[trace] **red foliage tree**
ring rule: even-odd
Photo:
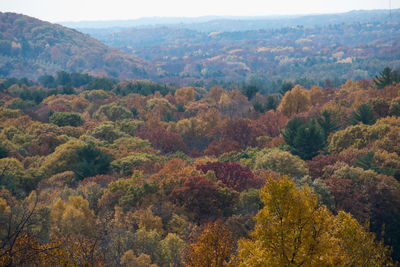
[[[224,153],[226,153],[234,151],[240,151],[240,146],[238,142],[230,140],[215,140],[211,143],[210,143],[208,147],[204,150],[204,154],[207,155],[214,156],[218,156]]]
[[[368,208],[366,204],[367,196],[364,190],[355,187],[351,179],[347,179],[332,177],[325,181],[330,188],[331,193],[335,200],[335,206],[337,211],[342,210],[350,213],[355,216],[358,220],[362,221],[366,219],[368,215]]]
[[[255,178],[254,174],[247,168],[243,168],[240,164],[229,162],[209,162],[205,164],[197,166],[197,170],[201,170],[204,174],[211,170],[215,173],[217,179],[224,183],[228,187],[235,190],[240,192],[247,189],[251,187],[255,187],[260,185]]]
[[[337,162],[343,162],[349,165],[350,166],[354,165],[355,160],[361,155],[366,152],[364,152],[360,150],[351,150],[353,151],[348,151],[337,154],[319,155],[315,157],[311,160],[306,163],[308,168],[310,172],[311,177],[314,179],[320,178],[323,176],[324,172],[324,167],[331,165],[333,165]]]
[[[249,146],[257,146],[257,137],[263,135],[262,129],[258,127],[254,124],[248,119],[239,119],[237,120],[232,120],[227,122],[225,126],[221,130],[221,139],[227,140],[231,140],[237,142],[240,146],[243,149]]]
[[[152,129],[148,128],[142,128],[137,134],[140,138],[149,140],[155,148],[160,150],[164,153],[173,153],[179,151],[186,151],[186,146],[182,139],[180,135],[176,133],[170,132],[163,128],[156,128]]]
[[[266,135],[268,136],[275,137],[279,136],[281,132],[285,127],[288,121],[288,118],[278,111],[273,111],[271,110],[262,115],[256,120],[252,122],[254,128],[255,127],[259,127],[262,131],[262,135]]]
[[[194,214],[195,219],[200,220],[230,215],[236,194],[226,188],[221,187],[217,184],[203,176],[193,176],[186,179],[182,186],[174,189],[170,194],[170,199],[177,204],[183,206],[190,212]]]

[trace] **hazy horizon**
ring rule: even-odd
[[[217,16],[250,17],[323,14],[336,13],[342,13],[357,10],[364,10],[395,9],[400,8],[400,0],[358,0],[352,1],[340,0],[329,2],[314,0],[303,1],[289,0],[283,0],[278,2],[272,1],[265,1],[259,4],[257,0],[239,1],[220,0],[218,2],[210,0],[196,1],[173,0],[169,1],[151,0],[144,2],[137,3],[123,0],[105,1],[85,0],[87,1],[71,0],[67,1],[41,0],[5,0],[0,3],[0,11],[20,13],[40,19],[52,22],[108,21],[131,20],[146,18],[196,18]]]

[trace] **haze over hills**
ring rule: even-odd
[[[400,10],[377,10],[375,11],[355,11],[339,14],[301,16],[263,17],[246,18],[240,17],[224,18],[195,23],[190,19],[181,18],[182,24],[171,24],[175,19],[155,20],[152,25],[144,26],[151,21],[145,19],[132,21],[138,27],[123,27],[122,22],[112,22],[108,28],[79,29],[110,46],[117,47],[128,53],[152,62],[156,67],[160,80],[166,82],[178,80],[182,84],[200,81],[244,81],[263,87],[280,87],[272,84],[278,80],[303,80],[302,85],[307,86],[313,84],[305,79],[317,82],[328,78],[332,80],[363,79],[373,77],[386,66],[394,68],[400,67]],[[165,25],[158,25],[159,21],[164,21]]]
[[[248,16],[206,16],[190,18],[191,17],[147,17],[131,20],[95,21],[73,21],[59,22],[59,24],[68,27],[78,29],[84,32],[89,32],[93,29],[111,29],[117,31],[121,28],[140,27],[148,28],[153,27],[168,26],[195,30],[207,32],[218,31],[241,31],[265,29],[288,27],[301,25],[306,27],[356,22],[365,23],[395,21],[400,19],[400,8],[393,10],[356,10],[344,13],[322,14],[296,15],[281,15],[259,16],[250,17]]]
[[[61,70],[72,72],[86,72],[94,75],[133,79],[147,79],[179,86],[183,85],[219,82],[244,82],[262,87],[265,93],[278,90],[283,80],[287,80],[299,83],[306,87],[329,79],[338,84],[348,79],[359,80],[373,77],[386,66],[396,69],[400,67],[400,9],[392,10],[355,11],[337,14],[294,16],[245,17],[153,18],[146,18],[129,21],[110,21],[63,23],[63,25],[76,27],[75,30],[22,15],[11,13],[0,13],[0,77],[11,76],[24,77],[35,79],[44,74],[51,74]]]
[[[53,73],[59,70],[63,70],[73,72],[85,72],[97,75],[104,75],[116,77],[133,78],[144,78],[148,76],[150,68],[147,62],[134,56],[125,54],[117,49],[110,48],[99,41],[86,34],[55,24],[48,23],[28,16],[12,13],[0,13],[0,76],[10,76],[34,78],[47,73]]]

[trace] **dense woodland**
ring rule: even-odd
[[[179,25],[84,30],[101,41],[79,31],[14,13],[0,13],[0,266],[194,266],[397,266],[400,256],[400,39],[399,9],[388,17],[383,11],[357,12],[346,14],[270,20],[235,21],[231,19]]]
[[[231,82],[248,84],[258,86],[264,94],[277,93],[286,80],[310,89],[315,83],[322,87],[331,86],[339,86],[347,80],[357,80],[374,78],[386,65],[396,69],[400,68],[400,10],[364,11],[318,16],[242,19],[215,19],[203,22],[200,17],[196,23],[170,24],[160,18],[160,24],[126,27],[130,22],[115,24],[120,26],[104,28],[79,28],[75,30],[15,13],[0,13],[0,77],[12,77],[36,79],[45,74],[53,75],[59,70],[125,79],[148,79],[176,87],[195,86],[210,88],[215,85],[219,85],[227,89]],[[106,25],[113,25],[111,21]]]
[[[117,50],[109,47],[99,41],[77,31],[59,25],[46,22],[24,15],[12,13],[4,13],[0,12],[0,77],[20,77],[37,78],[44,74],[52,74],[60,70],[64,70],[74,72],[88,72],[98,75],[117,76],[135,78],[146,78],[149,69],[145,61]]]
[[[355,80],[366,79],[372,77],[387,65],[399,67],[398,59],[400,55],[400,25],[398,19],[384,22],[346,23],[309,27],[300,26],[246,31],[222,32],[217,31],[201,32],[184,28],[164,27],[118,29],[113,31],[105,29],[84,30],[107,45],[118,47],[129,53],[149,61],[157,68],[158,80],[166,82],[185,83],[200,81],[244,81],[263,87],[273,88],[272,83],[282,77],[291,80],[300,79],[306,77],[306,81],[300,81],[303,86],[310,87],[327,79],[343,82],[349,79]]]
[[[400,73],[385,67],[375,79],[356,81],[349,80],[339,87],[321,87],[317,85],[308,90],[299,85],[284,85],[278,94],[262,95],[256,86],[237,85],[237,91],[215,86],[207,90],[201,87],[174,88],[149,81],[128,81],[96,77],[86,74],[62,72],[43,76],[37,81],[13,78],[3,79],[0,84],[0,265],[131,266],[393,266],[400,257]]]

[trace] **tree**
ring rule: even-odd
[[[293,83],[289,81],[286,81],[282,83],[280,91],[281,94],[284,95],[294,87],[294,84]]]
[[[62,172],[72,170],[79,160],[76,151],[86,145],[83,141],[74,139],[73,139],[63,144],[58,146],[53,153],[47,156],[43,162],[40,168],[44,173],[45,175],[50,176]]]
[[[129,119],[133,117],[133,115],[131,111],[124,107],[116,104],[117,103],[103,105],[94,113],[93,117],[100,120],[109,120],[114,122],[117,121],[125,119]]]
[[[170,195],[170,199],[176,203],[186,208],[187,212],[193,213],[195,219],[199,220],[227,215],[231,213],[236,194],[225,188],[219,186],[209,179],[203,176],[193,176],[187,178],[183,184],[183,185],[173,190]]]
[[[265,104],[264,108],[265,106],[265,111],[273,110],[277,110],[276,109],[279,104],[280,99],[277,96],[269,95],[266,100]]]
[[[222,154],[234,151],[240,151],[241,148],[238,142],[236,141],[225,139],[221,139],[223,140],[215,140],[209,144],[209,146],[204,150],[204,154],[207,155],[211,155],[218,156]]]
[[[5,188],[9,190],[15,194],[20,194],[24,191],[20,190],[24,187],[22,185],[24,177],[27,176],[23,166],[20,161],[14,158],[2,158],[0,161],[0,186]]]
[[[316,125],[314,121],[312,121],[308,124],[305,124],[300,127],[297,132],[293,142],[292,150],[294,154],[299,156],[305,160],[311,160],[314,156],[318,155],[319,151],[325,147],[326,143],[322,134],[320,130]]]
[[[301,190],[297,189],[295,183],[286,178],[281,178],[277,180],[273,178],[268,178],[265,186],[262,190],[260,195],[264,205],[263,209],[256,216],[257,222],[254,230],[251,234],[252,240],[245,239],[239,240],[238,255],[239,266],[324,266],[341,265],[348,266],[352,263],[356,265],[373,266],[393,266],[389,254],[389,250],[380,242],[374,241],[374,235],[365,232],[362,226],[348,214],[340,213],[336,218],[325,207],[318,204],[318,197],[306,186]],[[361,245],[357,241],[362,241]]]
[[[197,169],[202,171],[205,175],[209,171],[213,171],[217,179],[223,182],[228,187],[240,192],[249,188],[257,185],[255,178],[251,170],[247,168],[243,168],[240,164],[229,162],[222,163],[220,162],[208,162],[205,164],[197,166]]]
[[[375,76],[374,80],[375,86],[379,89],[383,89],[385,86],[390,85],[394,82],[399,82],[400,78],[398,74],[397,73],[392,71],[389,67],[385,67],[382,72],[380,72],[379,76]]]
[[[332,114],[328,110],[324,110],[321,115],[321,116],[317,118],[317,121],[319,126],[322,130],[323,135],[325,140],[328,138],[329,134],[337,130],[338,128],[336,121],[332,118]]]
[[[195,92],[193,87],[187,87],[185,88],[181,88],[175,91],[175,96],[174,94],[177,103],[180,104],[185,105],[189,103],[190,102],[195,100]]]
[[[116,129],[113,123],[106,122],[101,124],[97,127],[91,132],[91,135],[96,138],[107,141],[107,142],[112,143],[117,139],[124,137],[128,137],[129,135],[124,132],[119,130],[120,129]]]
[[[257,137],[263,135],[259,128],[255,125],[253,125],[249,119],[240,119],[238,120],[232,120],[228,121],[226,125],[222,128],[222,138],[235,141],[240,145],[242,149],[244,149],[249,146],[257,146]]]
[[[288,122],[287,126],[283,134],[285,141],[290,147],[293,154],[297,155],[306,160],[312,159],[314,156],[318,155],[319,151],[325,147],[326,143],[323,134],[320,129],[316,125],[315,121],[313,120],[309,123],[303,123],[299,118],[295,118]]]
[[[373,110],[371,108],[368,104],[361,104],[353,114],[353,120],[352,118],[353,124],[357,124],[361,122],[361,123],[365,124],[370,125],[374,124],[376,120]]]
[[[155,148],[160,150],[164,153],[173,153],[179,151],[185,152],[186,146],[182,139],[182,137],[178,134],[159,127],[159,128],[152,129],[146,128],[142,128],[137,134],[140,138],[149,140]]]
[[[286,116],[290,117],[304,111],[307,111],[310,107],[311,103],[307,93],[300,85],[296,85],[291,91],[286,92],[279,106],[278,105],[278,110],[280,111]]]
[[[133,238],[133,250],[138,254],[146,254],[150,256],[153,262],[161,258],[161,250],[160,246],[161,238],[160,234],[155,230],[152,230],[148,231],[144,229],[139,229],[134,233]]]
[[[151,258],[149,255],[141,253],[137,258],[136,256],[133,251],[134,250],[129,250],[127,251],[126,251],[121,259],[121,260],[120,264],[125,267],[156,267],[159,265],[153,264],[151,262]]]
[[[288,175],[294,178],[300,178],[308,174],[308,170],[306,167],[305,162],[301,160],[298,156],[294,156],[290,153],[286,151],[272,150],[256,159],[256,168],[261,169],[265,169],[276,172],[282,175]]]
[[[81,196],[69,196],[68,201],[64,201],[58,198],[53,204],[51,208],[51,216],[53,224],[52,223],[53,232],[59,234],[66,235],[70,234],[78,236],[78,235],[93,236],[96,230],[94,226],[95,220],[94,212],[89,208],[89,202]]]
[[[249,99],[247,100],[251,100],[256,94],[259,90],[259,88],[257,86],[253,85],[246,85],[244,86],[243,86],[241,90],[242,94],[246,96]]]
[[[221,221],[216,221],[206,225],[202,231],[198,235],[193,237],[193,241],[189,244],[184,261],[184,265],[190,267],[219,267],[228,266],[227,260],[230,256],[234,247],[232,235],[227,226]]]
[[[290,146],[294,146],[294,141],[297,135],[297,133],[300,127],[304,124],[302,120],[300,118],[296,117],[295,117],[288,122],[285,129],[282,133],[286,143],[287,144]]]
[[[339,130],[332,135],[328,148],[330,152],[339,152],[345,149],[350,148],[356,148],[360,149],[365,147],[369,145],[373,142],[379,143],[378,147],[385,149],[390,152],[395,152],[391,150],[391,149],[396,147],[397,143],[396,141],[398,138],[399,127],[391,127],[383,122],[381,123],[378,122],[373,125],[358,124],[353,126],[350,126],[343,130]],[[392,137],[390,134],[392,130],[394,134]],[[394,138],[393,142],[389,139]],[[382,139],[384,142],[380,143]],[[390,147],[386,145],[390,144]]]
[[[263,114],[255,121],[253,121],[253,127],[261,128],[262,132],[262,135],[265,136],[275,137],[279,136],[282,130],[286,125],[289,119],[280,112],[270,110]]]
[[[168,235],[160,242],[161,252],[162,258],[164,263],[171,264],[174,266],[178,266],[180,265],[182,256],[186,246],[185,242],[176,234],[172,233],[168,233]]]
[[[87,177],[91,177],[100,174],[105,174],[109,169],[111,160],[111,156],[105,153],[101,150],[97,148],[92,144],[90,144],[78,149],[76,152],[78,156],[78,163],[74,167],[74,172],[78,180],[81,180]]]
[[[65,112],[54,112],[49,118],[49,122],[55,124],[59,126],[74,126],[76,127],[82,125],[84,121],[83,120],[79,113]]]

